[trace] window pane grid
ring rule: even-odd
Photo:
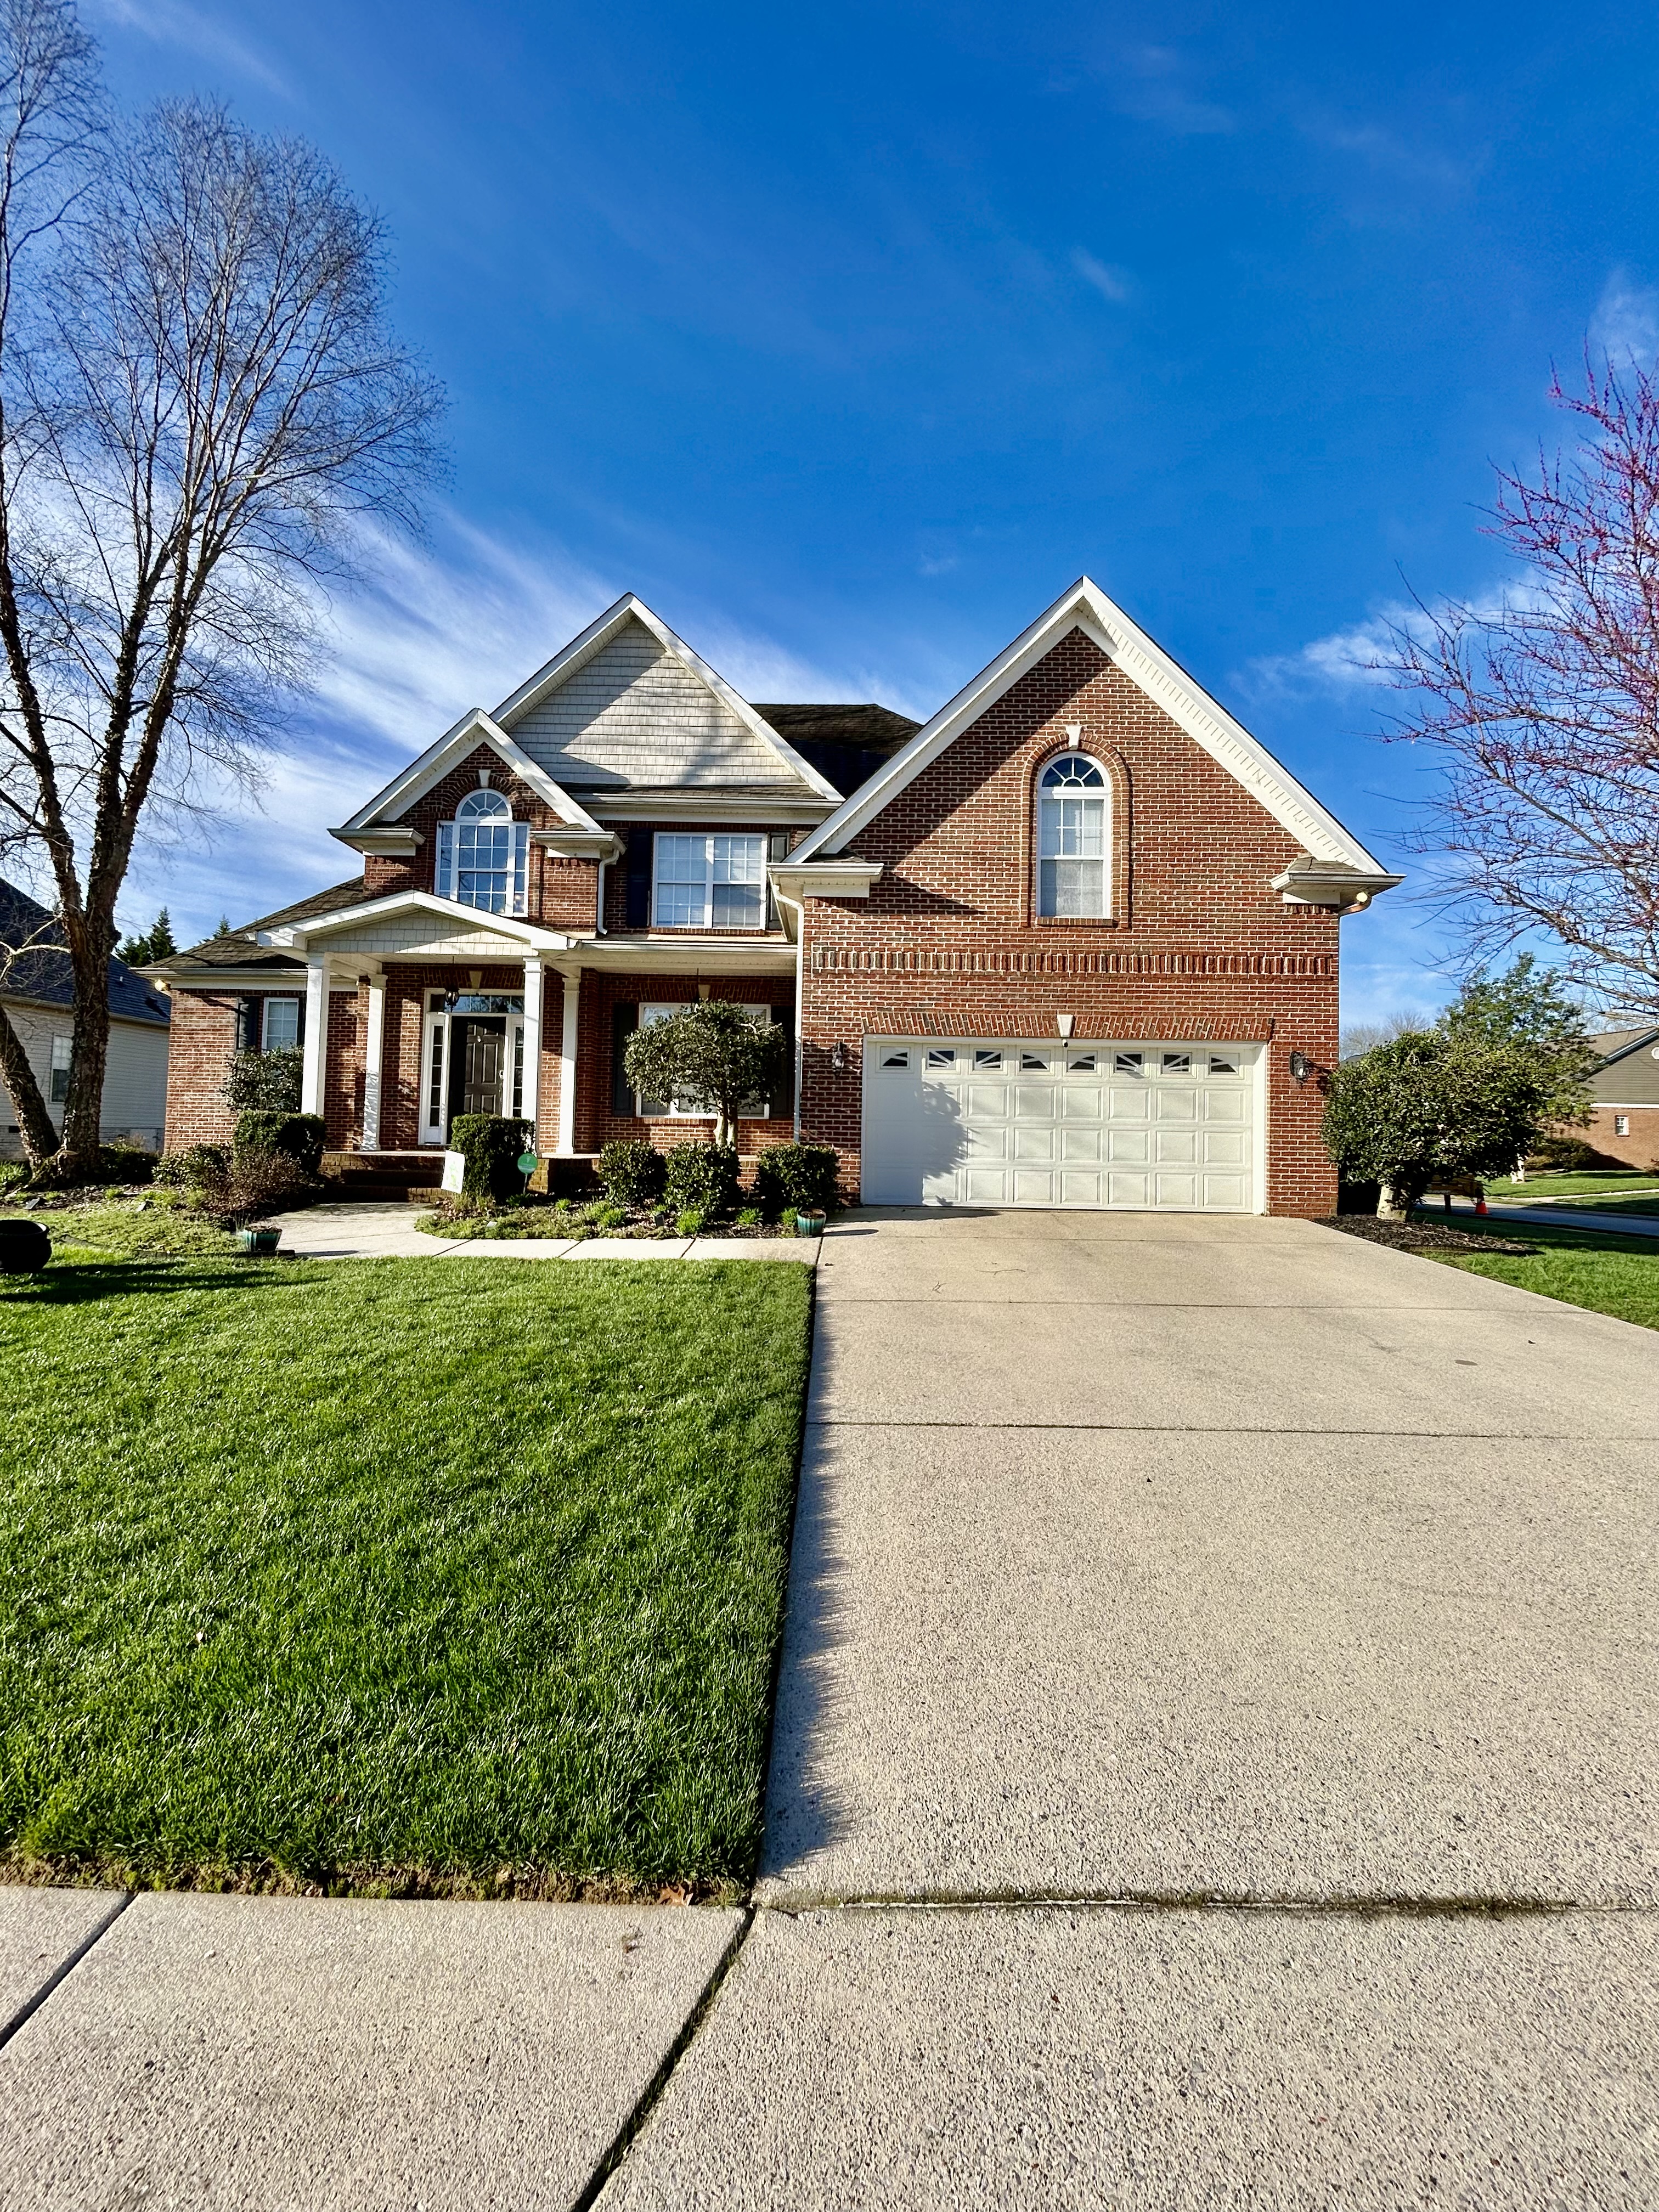
[[[1041,916],[1080,919],[1104,917],[1107,912],[1105,778],[1097,763],[1081,756],[1067,755],[1051,763],[1042,775],[1038,810],[1038,912]]]
[[[764,923],[765,842],[763,836],[717,834],[702,836],[678,835],[659,836],[656,841],[655,926],[661,927],[710,927],[744,931],[761,928]]]

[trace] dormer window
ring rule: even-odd
[[[438,896],[492,913],[522,915],[526,913],[529,823],[514,821],[507,799],[501,793],[483,787],[466,794],[458,805],[453,820],[440,823],[437,832],[436,889]]]
[[[1067,752],[1051,761],[1041,774],[1038,794],[1038,915],[1070,919],[1106,918],[1109,783],[1101,764],[1083,753]]]

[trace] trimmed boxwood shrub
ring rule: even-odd
[[[235,1127],[233,1157],[256,1152],[282,1152],[298,1163],[308,1175],[317,1174],[325,1144],[325,1125],[320,1115],[285,1113],[269,1109],[251,1109],[240,1115]]]
[[[226,1147],[210,1144],[200,1144],[164,1155],[154,1170],[153,1181],[162,1185],[194,1190],[223,1182],[228,1172],[231,1157]]]
[[[660,1198],[665,1187],[667,1158],[650,1143],[641,1140],[620,1140],[609,1143],[602,1149],[599,1164],[599,1179],[611,1199],[623,1206],[643,1208],[653,1206]]]
[[[465,1162],[463,1195],[473,1199],[501,1199],[520,1196],[525,1188],[525,1179],[516,1162],[532,1146],[533,1132],[527,1120],[471,1114],[455,1117],[451,1125],[449,1147],[461,1154]]]
[[[678,1146],[667,1155],[665,1190],[667,1201],[678,1212],[694,1208],[710,1218],[723,1216],[734,1210],[738,1197],[739,1159],[736,1148],[704,1141],[695,1141]]]
[[[830,1211],[836,1205],[838,1158],[833,1147],[793,1142],[767,1148],[759,1155],[753,1185],[757,1202],[769,1218],[775,1218],[789,1211]]]

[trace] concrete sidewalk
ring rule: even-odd
[[[1659,1239],[1659,1215],[1619,1214],[1588,1207],[1574,1208],[1559,1202],[1528,1206],[1525,1201],[1489,1197],[1486,1218],[1517,1227],[1533,1226],[1603,1231],[1614,1234]],[[1437,1205],[1422,1209],[1428,1218],[1474,1212],[1474,1200],[1457,1198],[1449,1210]]]
[[[595,1259],[657,1260],[689,1259],[787,1260],[816,1265],[822,1239],[771,1237],[621,1238],[607,1237],[497,1239],[438,1237],[416,1228],[420,1208],[397,1203],[319,1205],[273,1217],[281,1232],[281,1250],[298,1257],[323,1259],[402,1257],[500,1260]]]
[[[96,2212],[156,2206],[319,2212],[688,2207],[1299,2208],[1650,2211],[1659,2200],[1659,1335],[1304,1224],[1248,1218],[1003,1214],[855,1215],[823,1240],[817,1345],[757,1911],[139,1897],[0,1890],[0,2208]]]

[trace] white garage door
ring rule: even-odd
[[[1014,1206],[1252,1211],[1255,1201],[1255,1046],[1114,1044],[899,1039],[868,1041],[865,1065],[862,1194],[866,1204],[976,1204]]]

